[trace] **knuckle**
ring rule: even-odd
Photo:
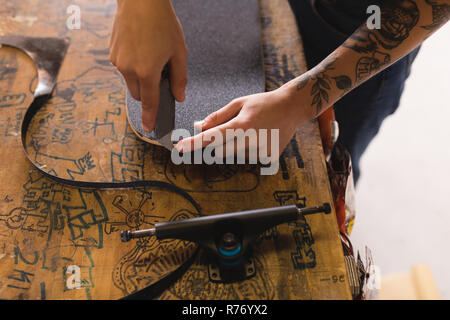
[[[139,68],[136,72],[137,77],[140,79],[149,79],[151,76],[151,72],[148,70],[143,68]]]
[[[252,122],[250,118],[245,116],[243,116],[238,119],[236,119],[236,125],[241,128],[243,129],[247,129],[251,127],[252,126]]]
[[[134,71],[133,68],[132,68],[127,65],[122,63],[116,59],[114,64],[117,68],[125,77],[129,77],[133,75],[134,75]]]
[[[233,99],[230,103],[230,105],[236,105],[241,103],[241,98],[237,98]]]
[[[137,77],[140,79],[145,79],[148,84],[153,85],[157,84],[157,82],[155,68],[152,68],[149,67],[145,68],[139,68],[136,72]]]
[[[211,122],[217,122],[218,120],[218,113],[217,111],[212,113],[206,118],[206,121]]]

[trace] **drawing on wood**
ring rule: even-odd
[[[28,132],[27,148],[36,164],[54,176],[75,180],[120,182],[146,179],[166,182],[187,191],[197,206],[180,193],[169,190],[148,187],[129,190],[85,190],[60,185],[40,175],[26,159],[20,144],[20,127],[24,112],[31,102],[37,78],[33,63],[23,52],[6,47],[0,48],[0,144],[2,148],[0,155],[0,255],[0,299],[117,299],[150,285],[177,268],[190,257],[197,248],[196,244],[175,240],[158,241],[153,238],[121,243],[119,237],[120,230],[149,228],[156,223],[205,215],[292,204],[307,206],[331,201],[317,124],[312,122],[300,128],[283,155],[278,175],[260,177],[258,168],[250,166],[217,166],[205,167],[173,166],[168,151],[139,141],[128,126],[124,109],[125,88],[123,80],[108,60],[108,42],[116,1],[90,0],[77,1],[83,9],[82,29],[67,30],[65,12],[71,1],[52,0],[38,3],[30,0],[6,0],[0,14],[0,33],[38,36],[44,32],[50,36],[71,38],[71,44],[60,73],[54,95],[35,117]],[[260,236],[255,246],[256,276],[243,282],[225,285],[209,282],[204,255],[200,254],[182,277],[162,294],[161,299],[276,299],[351,298],[335,217],[331,214],[307,217],[292,224],[279,225]],[[267,91],[273,89],[305,70],[300,39],[287,0],[260,0]],[[14,12],[22,12],[23,19],[14,18]],[[77,266],[80,274],[75,274],[73,266]],[[67,284],[74,279],[75,288]]]

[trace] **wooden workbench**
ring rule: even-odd
[[[315,205],[332,202],[317,123],[312,121],[300,129],[283,154],[279,174],[272,176],[261,176],[257,166],[175,166],[170,161],[170,154],[164,149],[138,141],[127,124],[124,106],[125,87],[122,79],[108,59],[108,43],[115,7],[115,0],[79,0],[74,3],[81,7],[81,30],[71,30],[66,27],[68,1],[6,0],[0,10],[0,35],[17,34],[32,36],[71,37],[71,44],[63,65],[53,97],[35,118],[28,134],[28,149],[36,163],[50,173],[65,178],[95,181],[129,181],[135,179],[147,179],[167,182],[186,190],[195,200],[195,205],[182,195],[168,190],[153,188],[130,190],[80,190],[58,184],[41,176],[25,158],[20,143],[20,126],[23,113],[31,102],[37,78],[33,63],[22,51],[4,47],[0,49],[0,269],[0,299],[117,299],[145,287],[176,268],[194,252],[197,245],[183,241],[146,239],[124,243],[119,240],[120,230],[149,228],[156,222],[288,204]],[[347,299],[351,296],[335,214],[314,214],[293,224],[283,224],[266,232],[254,247],[257,272],[255,277],[244,282],[224,285],[209,282],[203,253],[199,254],[192,266],[174,285],[162,294],[161,299]],[[271,44],[263,47],[267,89],[271,90],[305,71],[306,67],[295,22],[286,0],[261,0],[263,36]],[[81,289],[69,289],[66,283],[72,265],[80,266]]]

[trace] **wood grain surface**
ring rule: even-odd
[[[167,182],[186,190],[195,200],[195,205],[182,195],[168,190],[147,187],[134,190],[84,190],[67,187],[42,177],[26,159],[20,146],[20,126],[23,113],[31,102],[37,79],[33,62],[21,51],[6,47],[0,48],[0,191],[0,299],[118,299],[149,285],[175,269],[195,251],[196,244],[175,240],[143,239],[126,243],[120,242],[119,230],[150,228],[157,222],[288,204],[309,206],[332,202],[317,123],[313,121],[300,128],[281,158],[279,173],[273,176],[262,176],[257,165],[174,166],[168,151],[137,139],[127,123],[125,108],[125,86],[121,77],[109,61],[108,42],[115,9],[115,0],[79,0],[74,2],[81,7],[81,30],[71,30],[66,27],[67,8],[73,1],[5,0],[0,12],[0,35],[18,34],[30,36],[70,37],[71,44],[63,65],[53,97],[36,116],[28,132],[28,149],[37,165],[56,176],[77,180],[102,181],[127,181],[142,179]],[[319,214],[271,229],[261,236],[254,247],[257,273],[254,278],[235,284],[216,284],[209,282],[204,256],[201,252],[193,266],[170,288],[162,294],[161,299],[351,299],[335,214],[327,215]],[[271,90],[305,71],[306,67],[294,18],[286,0],[260,0],[266,89]],[[80,289],[68,289],[67,284],[73,264],[81,269]]]

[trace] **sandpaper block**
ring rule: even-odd
[[[173,144],[171,140],[171,134],[175,124],[175,100],[170,89],[169,70],[167,65],[163,70],[161,77],[160,86],[159,106],[156,119],[154,130],[150,133],[143,130],[142,125],[142,102],[135,100],[127,89],[127,116],[133,130],[138,137],[145,141],[153,143],[158,143],[170,150],[173,148]]]
[[[171,0],[183,27],[187,46],[189,51],[187,68],[188,74],[188,84],[186,90],[186,100],[182,103],[175,103],[170,91],[169,69],[165,69],[161,82],[160,95],[160,102],[154,131],[150,133],[144,132],[142,128],[141,111],[141,102],[135,100],[127,91],[127,112],[130,125],[140,138],[151,143],[161,145],[171,149],[175,141],[171,141],[171,130],[180,128],[188,130],[193,135],[195,122],[203,119],[208,115],[224,106],[236,98],[255,93],[263,92],[265,87],[261,43],[261,30],[258,0]]]

